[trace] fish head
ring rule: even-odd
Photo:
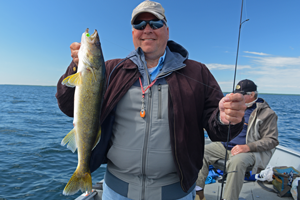
[[[81,42],[81,46],[78,55],[80,61],[81,59],[91,67],[94,68],[99,69],[101,66],[101,59],[102,53],[99,36],[97,30],[94,31],[92,35],[91,33],[90,35],[89,30],[88,27],[85,32],[82,35]]]

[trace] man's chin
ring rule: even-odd
[[[155,52],[153,48],[151,47],[144,46],[140,48],[143,50],[144,54],[150,54]]]

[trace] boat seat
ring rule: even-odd
[[[224,169],[225,164],[225,160],[224,159],[220,159],[213,164],[213,165],[215,169],[218,169],[223,171]],[[249,166],[251,167],[247,167],[245,174],[245,177],[248,178],[249,178],[251,174],[250,175],[250,171],[252,171],[253,166]],[[224,178],[225,181],[226,179],[226,175],[222,178]],[[223,179],[219,180],[219,182],[223,181],[221,180]]]

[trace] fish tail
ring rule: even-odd
[[[82,174],[78,173],[78,170],[76,170],[65,187],[63,191],[63,194],[66,195],[72,195],[78,192],[79,190],[80,189],[82,193],[87,192],[89,193],[92,192],[92,180],[90,172],[87,172]]]

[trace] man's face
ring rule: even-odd
[[[169,28],[165,25],[162,27],[158,29],[152,29],[149,24],[147,24],[145,29],[141,30],[133,29],[132,33],[133,39],[133,43],[136,49],[140,46],[145,53],[146,59],[157,59],[163,55],[169,38]],[[136,19],[137,20],[153,20],[157,19],[155,16],[149,13],[140,13]]]
[[[245,103],[249,103],[255,100],[254,95],[255,97],[255,93],[253,92],[252,91],[250,95],[247,95],[249,94],[244,95]]]

